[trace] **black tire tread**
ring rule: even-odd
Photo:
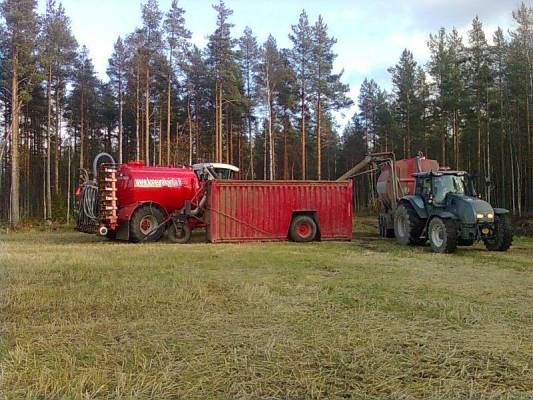
[[[410,228],[408,234],[408,245],[418,245],[426,243],[426,239],[420,237],[424,228],[424,222],[419,218],[414,209],[409,203],[401,203],[396,210],[396,215],[398,212],[402,213],[406,213],[406,216],[409,222]],[[402,244],[406,244],[401,242],[396,230],[394,230],[394,235],[398,240]],[[393,222],[396,228],[396,216]]]
[[[164,233],[164,227],[160,227],[158,231],[146,238],[144,234],[140,230],[139,225],[142,218],[147,215],[154,215],[160,225],[164,220],[164,215],[160,209],[156,207],[147,205],[139,208],[134,212],[133,216],[130,221],[130,240],[135,243],[138,243],[144,241],[158,241]]]
[[[191,237],[192,231],[189,225],[185,224],[182,228],[185,232],[185,236],[181,237],[177,237],[176,234],[176,225],[172,222],[167,229],[167,236],[169,240],[173,243],[180,244],[185,244],[189,242]]]
[[[440,220],[444,225],[446,236],[443,248],[438,248],[434,246],[430,238],[430,244],[433,251],[437,253],[452,253],[456,250],[458,241],[457,238],[457,229],[455,224],[453,220],[449,219],[443,219],[436,217],[432,219],[428,228],[428,236],[431,237],[431,226],[434,221]]]
[[[484,243],[487,250],[492,251],[498,251],[502,252],[506,251],[511,247],[513,240],[513,232],[509,216],[507,215],[496,215],[495,223],[496,225],[496,236],[495,240],[485,240]]]
[[[317,235],[318,229],[317,225],[313,218],[307,215],[299,215],[294,217],[290,225],[289,232],[290,239],[296,242],[302,243],[314,241]],[[303,221],[307,222],[312,227],[313,233],[309,238],[303,238],[298,234],[296,229],[298,224]]]

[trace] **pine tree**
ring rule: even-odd
[[[255,118],[254,112],[257,101],[257,97],[255,81],[259,60],[260,53],[256,39],[251,29],[246,27],[243,34],[239,40],[239,48],[238,57],[242,76],[244,83],[244,105],[246,117],[247,132],[249,144],[249,164],[248,171],[252,180],[255,175],[254,166],[254,151],[253,126]]]
[[[155,57],[162,47],[162,41],[161,22],[163,15],[159,8],[158,0],[148,0],[142,6],[142,16],[143,24],[142,31],[143,44],[140,49],[143,56],[143,66],[145,71],[144,106],[145,140],[145,160],[148,165],[150,164],[150,132],[151,110],[150,106],[151,100],[151,90],[152,80],[151,71],[153,67]],[[154,158],[154,165],[156,161]]]
[[[396,116],[403,134],[403,157],[409,157],[413,155],[412,144],[421,145],[420,136],[424,134],[420,127],[425,107],[424,100],[421,96],[425,94],[424,84],[421,80],[423,73],[419,68],[410,51],[405,49],[401,55],[399,63],[388,71],[392,74],[393,90],[395,96],[396,110]]]
[[[304,9],[300,15],[298,24],[292,26],[292,32],[289,37],[293,44],[290,54],[289,52],[292,67],[297,73],[297,87],[299,92],[300,106],[300,124],[301,146],[301,167],[302,179],[306,179],[307,175],[306,166],[307,162],[306,149],[306,114],[308,111],[308,98],[311,84],[312,64],[313,52],[312,33],[312,29],[309,23],[307,14]]]
[[[75,73],[73,77],[72,88],[68,103],[68,110],[70,118],[70,126],[79,132],[79,168],[83,169],[87,167],[88,154],[91,148],[91,130],[95,128],[98,122],[96,117],[97,113],[98,89],[101,84],[97,78],[92,61],[89,56],[88,49],[82,45],[76,64]]]
[[[239,83],[240,75],[234,50],[233,50],[235,42],[231,37],[231,29],[234,25],[228,22],[229,18],[234,12],[226,6],[223,0],[219,0],[221,1],[213,7],[217,13],[216,31],[209,37],[207,48],[208,54],[208,61],[214,77],[215,111],[215,160],[221,162],[224,157],[224,142],[223,131],[224,107],[226,110],[226,125],[227,130],[226,145],[226,161],[231,162],[230,156],[232,143],[231,136],[231,127],[229,124],[230,118],[231,104],[237,103],[241,101],[241,94],[239,91]]]
[[[164,28],[168,45],[169,57],[169,68],[167,92],[167,116],[166,139],[167,148],[166,151],[166,159],[167,165],[170,165],[170,142],[171,120],[172,116],[171,107],[171,102],[172,72],[174,68],[174,55],[178,61],[177,64],[181,72],[188,52],[189,43],[188,41],[191,37],[191,32],[185,28],[185,9],[178,7],[178,0],[173,0],[170,9],[167,14],[164,23]],[[192,128],[190,118],[188,122],[190,135],[189,156],[189,162],[191,162],[192,154]]]
[[[488,159],[483,154],[483,145],[489,140],[488,121],[487,117],[488,112],[490,80],[489,57],[489,50],[481,22],[476,15],[472,23],[472,29],[468,32],[470,45],[469,52],[469,61],[468,65],[470,78],[468,82],[469,96],[471,104],[476,116],[475,125],[475,131],[476,135],[473,139],[471,143],[475,143],[476,155],[475,160],[476,162],[475,167],[478,173],[483,174],[483,176],[490,177],[490,172],[483,163]],[[485,139],[483,136],[483,131],[485,131]]]
[[[120,35],[114,45],[114,51],[111,57],[108,61],[109,65],[107,69],[107,73],[110,79],[110,88],[117,99],[119,111],[118,132],[118,159],[119,163],[123,162],[123,136],[124,125],[123,120],[124,98],[126,87],[126,77],[129,60],[124,44]]]
[[[337,56],[333,51],[333,47],[338,40],[328,35],[328,28],[321,15],[311,30],[313,43],[311,60],[312,64],[312,89],[314,93],[314,99],[316,116],[317,164],[317,178],[319,181],[322,177],[322,140],[321,124],[323,115],[332,110],[337,111],[350,106],[353,102],[345,95],[349,91],[349,87],[340,81],[342,74],[333,74],[333,64]]]
[[[527,150],[522,158],[526,161],[522,167],[517,166],[519,175],[527,177],[524,183],[525,188],[523,196],[519,193],[518,208],[518,212],[521,213],[521,196],[529,200],[527,201],[523,200],[525,208],[530,209],[533,207],[533,168],[533,140],[532,113],[531,109],[533,106],[533,7],[522,3],[519,8],[512,13],[516,28],[511,34],[510,52],[513,60],[513,69],[518,80],[522,82],[522,91],[517,85],[517,90],[516,94],[523,104],[523,123],[517,115],[519,127],[522,124],[525,137],[524,144],[527,145]],[[521,185],[517,185],[520,193],[521,191]]]
[[[5,28],[1,40],[3,42],[2,47],[6,49],[8,84],[10,96],[11,113],[10,117],[11,149],[11,180],[10,203],[10,223],[12,227],[17,227],[20,220],[20,173],[19,140],[20,136],[19,121],[22,104],[28,100],[32,89],[36,82],[35,71],[34,46],[37,34],[36,0],[4,0],[0,5],[0,11],[5,20]]]

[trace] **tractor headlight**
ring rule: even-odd
[[[484,217],[484,215],[480,213],[478,213],[477,215],[476,213],[476,218],[479,219],[483,219]]]
[[[494,214],[490,213],[488,215],[487,213],[487,218],[491,220],[494,218]]]

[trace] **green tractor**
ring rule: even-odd
[[[450,253],[455,251],[458,246],[471,246],[477,241],[483,241],[488,251],[505,251],[509,249],[512,243],[513,237],[508,210],[501,208],[494,208],[487,202],[481,199],[475,191],[472,178],[465,172],[459,171],[444,171],[419,172],[414,174],[414,193],[400,197],[393,215],[394,234],[398,242],[403,245],[414,245],[425,244],[428,240],[432,250],[437,253]]]

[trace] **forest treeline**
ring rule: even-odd
[[[532,94],[533,8],[523,4],[513,12],[513,27],[499,28],[487,39],[481,22],[476,16],[466,36],[444,28],[429,35],[430,61],[421,65],[407,48],[396,65],[389,69],[393,91],[384,90],[370,77],[363,82],[358,99],[350,99],[342,75],[334,70],[336,41],[322,17],[310,22],[304,10],[290,30],[290,48],[280,48],[272,35],[260,44],[250,27],[236,33],[231,21],[233,12],[222,0],[213,5],[216,23],[204,49],[192,44],[184,9],[174,0],[169,10],[161,10],[157,0],[147,0],[141,5],[142,25],[127,35],[116,38],[104,82],[98,77],[87,48],[73,37],[68,14],[60,2],[48,0],[44,14],[38,14],[36,0],[2,0],[0,6],[0,218],[14,226],[26,219],[63,220],[78,179],[79,168],[88,168],[95,154],[107,150],[120,162],[140,158],[150,165],[182,165],[205,161],[218,161],[238,165],[246,179],[334,179],[371,151],[394,151],[399,159],[421,151],[449,167],[467,170],[476,175],[478,187],[492,202],[519,214],[533,210],[533,175],[531,118]],[[365,206],[373,199],[368,178],[357,179],[357,206]],[[341,130],[335,116],[355,104],[358,110],[348,125]]]

